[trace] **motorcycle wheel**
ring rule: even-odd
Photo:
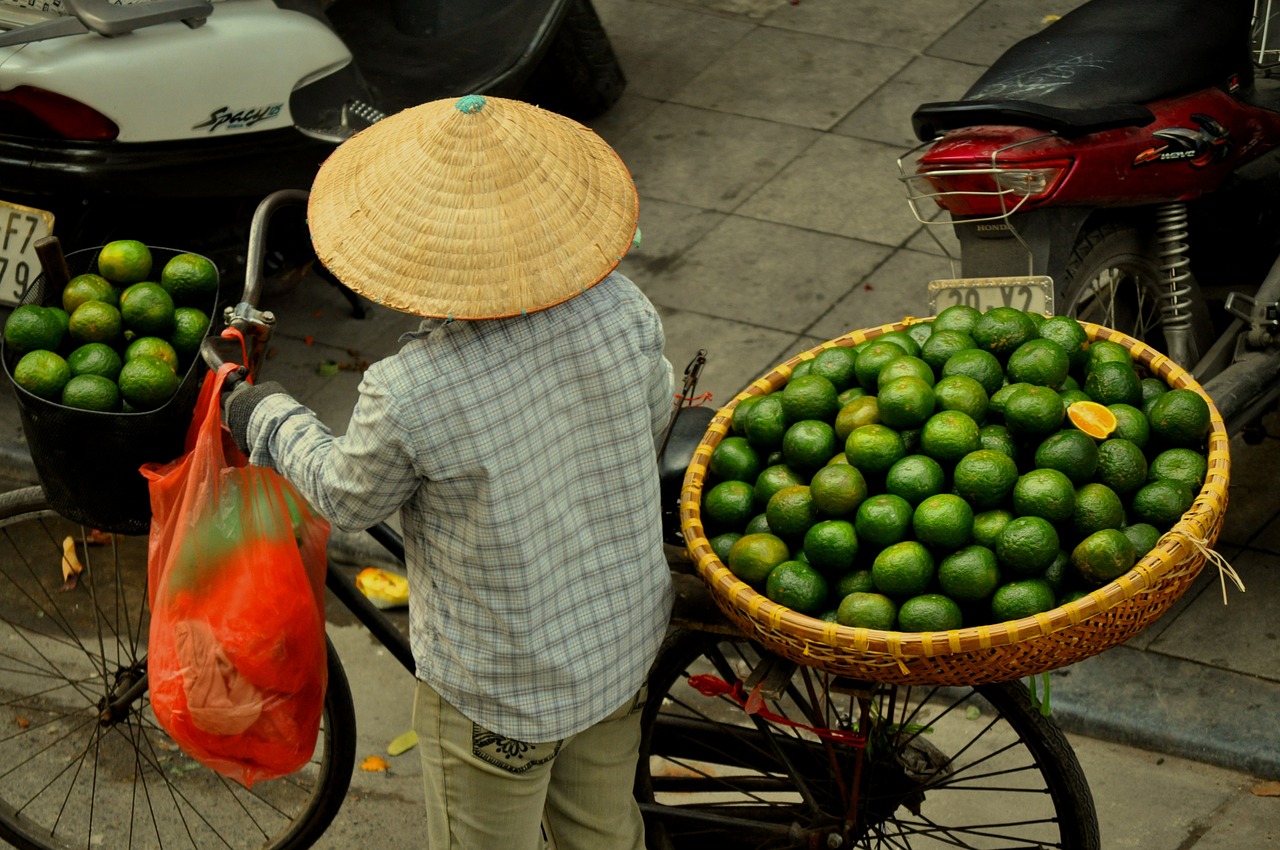
[[[644,814],[649,850],[803,848],[1044,847],[1096,850],[1101,847],[1092,795],[1071,747],[1057,726],[1034,707],[1025,688],[1018,683],[952,688],[890,686],[855,682],[812,668],[782,662],[785,687],[777,698],[768,697],[753,716],[721,689],[706,686],[738,683],[770,656],[749,640],[698,632],[674,632],[656,662],[644,713],[635,793]]]
[[[608,37],[590,0],[571,0],[562,25],[554,36],[546,54],[525,83],[522,99],[575,120],[584,121],[600,116],[619,100],[626,86],[626,78]]]
[[[1063,271],[1059,290],[1066,292],[1063,314],[1111,328],[1148,343],[1186,368],[1192,368],[1207,350],[1213,339],[1212,326],[1206,302],[1194,277],[1187,278],[1186,301],[1191,320],[1186,352],[1172,352],[1165,331],[1166,314],[1162,311],[1161,274],[1147,238],[1135,227],[1125,224],[1105,223],[1082,232]]]

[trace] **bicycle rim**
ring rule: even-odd
[[[121,707],[119,698],[144,672],[149,619],[145,602],[146,538],[115,535],[98,544],[90,541],[90,532],[52,513],[39,487],[0,495],[0,836],[26,850],[85,848],[302,848],[310,845],[333,817],[349,782],[355,735],[349,688],[330,646],[330,680],[321,732],[311,761],[295,774],[247,788],[208,769],[184,754],[157,724],[145,691]],[[66,540],[70,540],[84,568],[71,586],[61,567]],[[114,699],[119,707],[114,716],[107,709]]]
[[[697,635],[676,640],[660,658],[652,680],[635,791],[647,818],[648,846],[657,850],[700,847],[735,848],[1068,848],[1094,850],[1099,847],[1093,802],[1078,763],[1058,728],[1037,713],[1019,685],[940,689],[881,686],[850,682],[809,667],[794,667],[780,696],[765,699],[752,719],[731,695],[709,697],[690,686],[690,677],[709,675],[722,682],[742,681],[762,657],[754,643]]]

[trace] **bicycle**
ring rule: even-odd
[[[780,658],[747,639],[712,607],[681,546],[678,526],[667,522],[668,558],[680,593],[671,631],[653,668],[635,785],[652,848],[717,847],[904,847],[939,842],[962,846],[1100,848],[1089,785],[1064,736],[1018,683],[942,688],[915,688],[854,681]],[[25,850],[85,848],[110,840],[111,846],[307,848],[321,836],[341,808],[354,765],[356,717],[349,685],[332,644],[328,646],[329,685],[314,756],[298,773],[247,789],[186,759],[149,713],[146,686],[145,538],[112,535],[101,548],[86,548],[90,532],[57,514],[38,485],[0,495],[0,738],[0,837]],[[247,338],[246,367],[256,375],[275,318],[257,309],[267,222],[278,207],[306,200],[306,192],[283,191],[264,199],[252,221],[244,295],[227,317]],[[331,562],[325,583],[335,596],[412,675],[414,664],[405,633],[356,589],[353,570]],[[660,447],[667,520],[673,518],[680,479],[711,411],[681,403]],[[60,560],[68,536],[93,553],[76,589],[64,592]],[[400,536],[386,524],[369,529],[370,536],[391,558],[404,560]],[[692,369],[682,395],[691,398]]]

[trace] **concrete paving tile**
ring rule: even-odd
[[[822,2],[818,0],[801,0],[776,10],[763,21],[765,26],[777,27],[818,35],[825,35],[865,43],[898,47],[915,51],[931,43],[964,17],[981,0],[904,0],[888,3],[877,0],[842,0],[838,2]]]
[[[1280,478],[1275,475],[1274,465],[1271,460],[1280,444],[1271,438],[1259,445],[1251,446],[1238,438],[1232,440],[1229,447],[1231,461],[1230,484],[1225,520],[1219,539],[1225,542],[1257,545],[1280,551],[1275,529],[1269,534],[1258,534],[1276,517],[1280,504]]]
[[[1216,572],[1210,564],[1206,566],[1214,585],[1198,595],[1152,645],[1153,650],[1180,658],[1280,682],[1280,627],[1275,619],[1274,601],[1280,590],[1280,573],[1274,569],[1274,555],[1247,551],[1231,561],[1247,588],[1244,594],[1227,582],[1227,604],[1223,604],[1222,591],[1217,585]]]
[[[759,22],[763,21],[776,11],[789,5],[790,0],[656,0],[663,5],[687,8],[731,18]]]
[[[652,198],[730,212],[814,142],[820,135],[814,130],[675,104],[663,104],[641,125],[612,142],[616,150],[630,168],[642,198]]]
[[[757,25],[745,20],[735,20],[691,8],[676,7],[648,2],[626,2],[622,0],[595,0],[594,4],[606,32],[626,35],[611,40],[628,80],[627,94],[665,101],[711,63],[733,47]]]
[[[607,142],[613,142],[647,122],[652,114],[660,105],[659,101],[637,95],[628,90],[614,106],[603,115],[585,123]]]
[[[694,244],[726,218],[726,214],[712,210],[676,203],[642,197],[640,201],[640,218],[641,244],[629,252],[618,270],[632,278],[643,289],[647,275],[659,274],[682,257]]]
[[[921,56],[914,59],[848,115],[832,128],[833,133],[878,141],[897,146],[901,153],[919,144],[911,125],[911,115],[923,103],[959,99],[985,67],[926,56]]]
[[[839,39],[802,34],[763,26],[749,33],[734,50],[719,57],[671,98],[674,102],[823,130],[831,128],[910,60],[912,54],[899,48],[853,43]]]
[[[908,206],[895,162],[898,150],[889,145],[826,134],[820,138],[738,208],[737,214],[896,247],[909,239],[919,225]]]
[[[1169,850],[1194,847],[1200,850],[1201,844],[1186,844],[1187,836],[1208,821],[1250,782],[1250,778],[1236,772],[1073,734],[1068,736],[1090,786],[1098,816],[1101,845],[1109,850]],[[1237,844],[1235,848],[1260,847],[1253,844]]]
[[[1250,793],[1236,795],[1228,804],[1217,812],[1207,830],[1193,846],[1194,850],[1240,850],[1244,848],[1255,848],[1259,850],[1280,846],[1280,798],[1260,796]]]
[[[938,275],[938,267],[946,263],[938,257],[913,251],[899,250],[865,279],[857,281],[823,317],[808,330],[810,334],[825,340],[840,336],[850,331],[898,321],[907,316],[928,316],[927,282]]]
[[[733,216],[702,238],[684,257],[660,274],[648,276],[643,286],[652,301],[664,307],[683,309],[799,334],[822,316],[851,284],[869,274],[890,253],[883,247],[806,230]]]
[[[987,67],[1015,42],[1041,31],[1047,15],[1062,15],[1081,4],[1082,0],[1056,0],[1052,3],[1046,3],[1041,0],[985,0],[961,21],[926,49],[929,55]]]

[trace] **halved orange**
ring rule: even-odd
[[[1092,401],[1077,401],[1068,406],[1066,413],[1070,421],[1080,430],[1089,436],[1098,439],[1105,439],[1117,428],[1117,419],[1114,413],[1105,405]]]

